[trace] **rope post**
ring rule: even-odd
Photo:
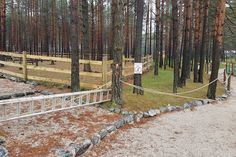
[[[223,80],[226,84],[226,69],[224,69],[224,73],[223,73],[224,75],[223,78],[224,76]]]
[[[227,90],[230,91],[231,85],[231,74],[228,79],[227,86]]]
[[[234,76],[234,64],[232,62],[231,74]]]
[[[22,60],[22,67],[23,77],[24,81],[27,81],[27,52],[23,51]]]
[[[107,72],[108,71],[107,67],[108,69],[107,64],[107,55],[104,55],[102,59],[102,83],[105,84],[107,83]]]
[[[123,57],[122,62],[122,76],[126,75],[125,74],[125,55],[121,56]]]

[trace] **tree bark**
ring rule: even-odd
[[[159,60],[160,44],[160,0],[156,0],[156,46],[155,44],[156,49],[154,53],[154,75],[156,75],[156,77],[159,73]]]
[[[143,20],[144,4],[144,0],[139,0],[141,1],[136,2],[136,8],[137,6],[136,12],[137,16],[136,29],[135,48],[135,55],[134,59],[135,63],[141,63],[142,53],[141,54],[142,48],[142,36]],[[135,74],[134,77],[134,85],[141,87],[142,85],[142,83],[141,78],[142,78],[141,74]],[[142,95],[144,94],[144,91],[136,88],[134,88],[133,90],[133,94],[134,93]]]
[[[82,13],[83,19],[82,17],[83,21],[83,38],[82,51],[84,55],[84,59],[86,60],[90,60],[91,58],[90,59],[89,44],[89,33],[88,29],[89,31],[88,12],[88,0],[82,0]],[[91,72],[91,68],[90,64],[85,64],[84,67],[84,71],[89,72]]]
[[[173,88],[173,92],[176,93],[177,93],[177,89],[179,81],[179,72],[180,56],[180,50],[179,39],[178,41],[179,37],[179,28],[178,13],[178,9],[177,0],[172,0],[172,8],[173,24],[173,49],[174,65],[174,73]]]
[[[71,26],[71,53],[72,51],[71,58],[72,59],[71,66],[71,86],[72,92],[76,92],[80,90],[79,70],[79,56],[78,39],[78,0],[70,0],[70,10],[71,16],[70,14]]]
[[[206,47],[207,43],[207,38],[209,38],[209,36],[207,36],[208,21],[209,11],[210,0],[205,0],[204,3],[204,13],[203,24],[202,39],[200,54],[200,64],[199,75],[198,82],[203,83],[204,74],[204,70],[206,57],[207,52],[205,51],[207,51]]]
[[[215,21],[215,30],[213,40],[212,65],[210,80],[210,82],[214,81],[218,76],[220,61],[220,56],[222,52],[223,48],[223,36],[224,28],[225,10],[225,0],[218,0],[217,5],[217,11]],[[216,97],[217,81],[213,83],[208,87],[208,91],[207,95],[209,99],[215,99]]]
[[[123,105],[122,94],[122,85],[120,80],[121,80],[122,73],[122,69],[123,49],[123,15],[124,17],[123,10],[123,0],[115,0],[111,2],[113,7],[112,13],[112,22],[114,25],[113,42],[113,48],[112,48],[114,59],[113,58],[112,71],[112,101],[117,105],[121,106]]]

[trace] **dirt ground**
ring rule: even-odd
[[[131,128],[125,129],[109,137],[100,145],[96,147],[84,156],[99,156],[108,157],[112,156],[121,157],[157,157],[155,156],[164,157],[201,157],[236,157],[236,125],[235,121],[236,117],[236,78],[232,78],[232,86],[234,91],[232,97],[227,101],[196,108],[195,110],[189,110],[163,115],[160,117],[155,118],[143,124],[136,125]]]
[[[25,84],[26,83],[13,82],[9,80],[5,79],[1,79],[0,77],[0,96],[4,95],[8,95],[17,93],[22,92],[28,92],[33,90],[33,86]]]
[[[85,139],[90,138],[96,133],[107,126],[109,124],[119,119],[120,115],[109,112],[98,107],[91,106],[89,107],[82,107],[75,109],[67,111],[56,112],[52,114],[48,114],[16,120],[5,122],[0,122],[0,136],[3,136],[6,140],[6,147],[10,153],[10,157],[30,157],[35,156],[33,157],[55,156],[56,150],[61,149],[66,149],[70,143],[81,143]],[[23,83],[19,83],[6,80],[0,78],[0,90],[2,95],[7,92],[10,94],[17,92],[21,92],[34,89],[33,87]],[[56,93],[60,93],[65,90],[60,90],[50,89],[49,91]],[[35,88],[39,88],[48,90],[47,87],[39,86]]]

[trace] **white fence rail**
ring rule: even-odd
[[[18,119],[33,116],[50,113],[60,111],[67,110],[75,108],[80,107],[97,104],[109,101],[111,100],[111,90],[109,89],[101,89],[97,90],[85,91],[73,93],[60,94],[45,96],[30,97],[26,98],[12,99],[0,101],[0,122]]]

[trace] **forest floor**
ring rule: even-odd
[[[9,151],[10,157],[31,157],[56,156],[57,151],[64,149],[68,147],[70,143],[81,143],[85,139],[91,138],[93,135],[108,125],[122,117],[118,114],[112,113],[95,106],[90,107],[82,107],[68,111],[64,111],[21,119],[4,122],[0,122],[0,136],[4,137],[6,141],[6,147]],[[27,84],[17,82],[13,82],[5,79],[0,79],[0,95],[11,94],[22,92],[36,90],[47,90],[54,93],[60,93],[67,92],[69,89],[65,89],[49,88],[44,86],[40,86],[34,87]]]
[[[236,125],[235,121],[236,117],[236,79],[235,76],[232,80],[233,94],[227,101],[195,108],[194,110],[187,110],[163,115],[152,119],[145,123],[134,125],[131,127],[126,128],[108,137],[92,150],[85,155],[89,157],[94,156],[111,157],[109,156],[124,157],[134,157],[138,156],[143,157],[143,156],[154,157],[158,156],[161,157],[200,157],[198,156],[207,157],[235,157],[236,151]]]

